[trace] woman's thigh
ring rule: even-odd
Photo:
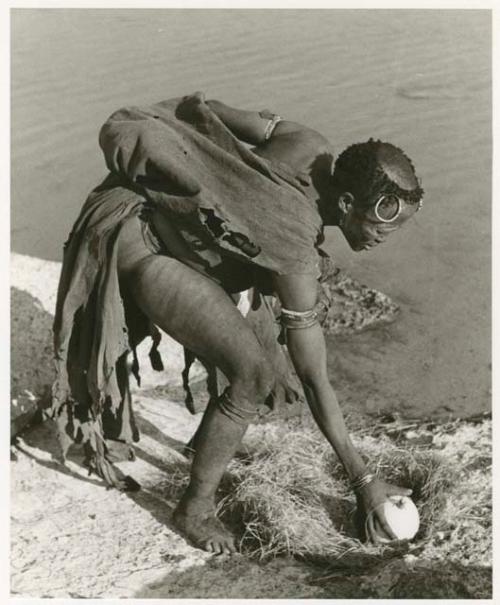
[[[174,258],[152,253],[145,245],[141,248],[132,224],[128,224],[121,238],[118,263],[120,278],[138,306],[154,323],[182,345],[221,369],[229,380],[242,373],[252,373],[252,365],[265,363],[265,354],[254,333],[224,290],[216,283]]]

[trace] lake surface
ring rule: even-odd
[[[147,103],[204,89],[206,95],[249,110],[268,108],[286,117],[310,125],[329,137],[338,153],[349,144],[373,137],[390,141],[403,148],[413,160],[426,192],[424,210],[386,243],[370,252],[352,253],[337,228],[328,233],[327,248],[339,265],[368,285],[387,293],[402,306],[401,316],[392,326],[330,341],[330,375],[345,405],[369,410],[396,409],[406,415],[469,414],[490,409],[491,139],[491,12],[482,10],[120,10],[17,9],[12,11],[12,116],[11,187],[12,250],[21,253],[60,261],[62,245],[88,191],[107,173],[96,141],[99,127],[111,112],[123,105]]]

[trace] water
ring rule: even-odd
[[[335,228],[327,236],[327,248],[340,265],[362,281],[391,295],[403,307],[399,321],[390,327],[330,342],[330,374],[344,404],[371,410],[396,408],[406,414],[467,414],[488,409],[490,402],[491,85],[491,15],[489,11],[429,10],[267,10],[20,10],[12,12],[12,249],[17,252],[59,261],[63,243],[86,194],[106,173],[97,143],[98,128],[110,113],[122,105],[148,103],[198,90],[237,107],[274,110],[289,118],[313,126],[331,140],[337,153],[350,143],[378,137],[401,146],[413,160],[426,192],[424,210],[385,244],[370,252],[352,253]]]

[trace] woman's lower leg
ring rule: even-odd
[[[233,537],[215,517],[215,495],[227,466],[233,457],[246,431],[250,420],[255,417],[255,409],[233,405],[226,392],[221,397],[219,401],[213,401],[208,407],[196,435],[196,449],[192,466],[190,482],[174,514],[174,520],[193,542],[207,549],[216,552],[233,552],[235,549]]]

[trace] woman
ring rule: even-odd
[[[247,428],[274,396],[282,392],[289,401],[294,395],[288,375],[265,320],[245,318],[234,303],[234,295],[253,286],[253,309],[266,309],[264,294],[274,294],[281,305],[280,321],[291,359],[317,424],[339,456],[368,520],[368,537],[377,542],[381,531],[395,539],[379,505],[390,495],[409,495],[411,491],[386,484],[370,472],[351,442],[332,386],[328,380],[325,341],[319,322],[318,280],[324,255],[320,250],[323,226],[338,226],[355,252],[380,244],[419,209],[423,193],[410,160],[394,145],[373,140],[347,148],[337,159],[332,175],[332,151],[327,139],[313,130],[270,113],[237,110],[197,94],[143,108],[127,108],[112,115],[101,131],[100,140],[111,175],[89,197],[66,245],[54,327],[58,377],[54,387],[54,412],[58,419],[63,453],[71,441],[85,442],[90,465],[109,483],[125,489],[133,487],[130,478],[119,479],[109,460],[109,439],[138,440],[129,394],[126,361],[129,350],[134,352],[133,372],[139,376],[135,347],[146,334],[153,335],[152,363],[159,368],[156,325],[225,377],[230,385],[210,401],[195,437],[191,480],[174,514],[174,522],[196,545],[217,553],[235,552],[234,538],[215,516],[215,495],[218,485]]]

